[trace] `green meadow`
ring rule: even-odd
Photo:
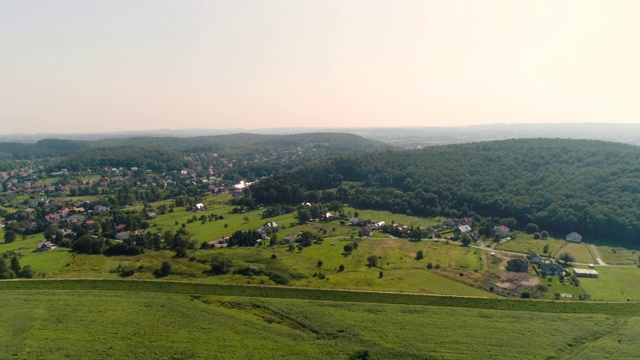
[[[0,313],[0,344],[4,358],[11,359],[268,359],[346,359],[353,355],[367,351],[371,359],[465,359],[518,358],[522,359],[565,358],[571,359],[600,358],[633,359],[637,356],[639,318],[600,314],[583,314],[506,311],[487,309],[315,300],[311,300],[94,290],[2,290],[3,307],[11,310]]]
[[[634,267],[597,266],[596,269],[599,274],[599,278],[580,278],[580,286],[591,296],[591,300],[620,301],[640,301],[640,268]]]

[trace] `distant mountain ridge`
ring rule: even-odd
[[[238,134],[216,135],[184,138],[174,137],[148,137],[114,138],[95,140],[79,140],[47,139],[31,144],[10,142],[0,143],[0,153],[11,159],[18,160],[24,160],[42,158],[56,158],[69,156],[78,152],[90,149],[129,146],[160,146],[186,152],[193,151],[217,151],[228,148],[253,147],[261,147],[270,148],[276,146],[302,146],[306,147],[316,145],[323,148],[326,154],[346,152],[361,152],[393,147],[383,142],[364,138],[354,134],[338,133],[316,133],[285,135],[266,135],[246,133],[236,133]]]

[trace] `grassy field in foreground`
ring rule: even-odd
[[[250,298],[101,291],[11,291],[3,290],[3,307],[12,310],[0,313],[0,343],[5,359],[243,359],[251,358],[270,359],[345,359],[359,351],[368,350],[372,359],[462,359],[514,358],[525,359],[558,358],[568,355],[578,359],[590,354],[606,354],[615,343],[616,359],[633,358],[639,342],[634,334],[638,326],[637,320],[604,315],[549,314],[524,312],[364,303],[335,302],[283,299]],[[614,343],[622,337],[626,341]],[[549,331],[550,327],[562,331]]]

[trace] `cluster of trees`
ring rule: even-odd
[[[584,234],[630,242],[640,237],[640,162],[640,148],[624,144],[587,140],[541,139],[518,139],[500,141],[432,147],[419,150],[389,151],[340,156],[312,163],[289,172],[262,181],[251,188],[253,197],[257,202],[268,205],[278,203],[297,204],[323,190],[338,187],[341,198],[354,206],[423,216],[442,215],[455,217],[482,214],[506,218],[512,217],[520,224],[534,223],[550,231],[564,232],[577,231]],[[361,182],[362,186],[344,186],[342,181]]]
[[[0,258],[0,279],[9,279],[17,277],[28,278],[33,278],[34,274],[30,266],[30,265],[23,267],[20,265],[19,260],[16,255],[12,256],[8,265],[5,256],[7,254],[3,254]]]
[[[179,151],[159,146],[123,146],[119,147],[95,148],[75,153],[59,162],[55,166],[56,170],[64,168],[70,171],[83,171],[87,169],[96,169],[104,166],[129,168],[134,167],[143,167],[158,172],[174,171],[189,167],[192,163]]]

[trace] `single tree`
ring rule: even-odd
[[[420,260],[424,258],[424,254],[423,250],[418,250],[416,254],[415,260]]]
[[[17,236],[15,232],[11,230],[9,230],[5,232],[4,237],[4,241],[7,243],[11,243],[15,241]]]
[[[341,263],[338,269],[339,272],[343,272],[345,270],[345,266],[342,264]]]
[[[323,266],[323,262],[322,260],[318,260],[317,263],[318,264],[316,265],[319,269],[320,268]]]
[[[539,226],[533,223],[528,223],[525,227],[525,232],[528,234],[534,234],[534,233],[539,231]]]
[[[376,267],[378,263],[378,259],[376,255],[371,255],[367,257],[367,266],[371,268],[372,267]]]
[[[10,267],[11,270],[14,271],[15,274],[19,274],[20,273],[22,269],[18,259],[17,256],[13,256],[11,260]]]
[[[344,248],[344,253],[349,254],[351,254],[354,249],[354,248],[353,244],[345,244],[343,250]]]
[[[159,277],[164,277],[168,276],[171,272],[171,265],[169,262],[165,261],[164,261],[161,266],[157,271],[156,269],[156,275]]]
[[[564,252],[559,256],[559,260],[563,261],[565,264],[566,265],[570,263],[575,261],[575,257],[570,253],[568,252]]]
[[[243,219],[245,221],[245,225],[247,222],[248,224],[249,218],[248,216],[244,216]]]
[[[540,233],[541,239],[545,240],[549,237],[549,233],[547,231],[543,231]]]
[[[549,246],[550,245],[545,245],[543,248],[543,252],[544,254],[548,254],[550,249]]]
[[[462,236],[461,241],[463,246],[467,247],[472,243],[472,239],[470,235],[467,233],[463,233]]]

